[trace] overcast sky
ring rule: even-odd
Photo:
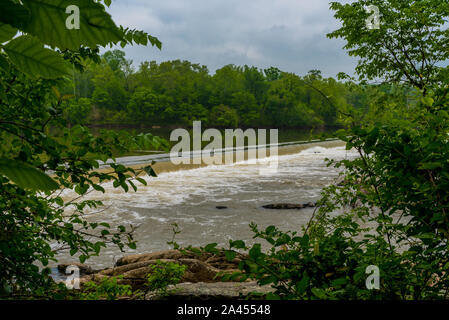
[[[159,38],[163,44],[163,51],[150,47],[137,46],[124,48],[128,58],[133,60],[136,67],[144,60],[164,61],[177,59],[186,60],[208,66],[211,72],[227,64],[248,65],[264,68],[275,66],[282,70],[303,75],[312,69],[320,69],[325,76],[334,76],[340,71],[352,74],[356,63],[355,59],[347,56],[343,48],[343,41],[325,38],[327,33],[336,29],[338,24],[329,8],[329,0],[115,0],[108,11],[116,22],[124,26],[143,30]]]

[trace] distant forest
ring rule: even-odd
[[[374,95],[391,93],[392,87],[354,85],[350,82],[343,82],[330,78],[324,78],[319,70],[312,70],[306,75],[302,77],[292,73],[284,72],[274,67],[262,70],[255,67],[227,65],[218,70],[212,75],[206,66],[178,60],[159,63],[144,61],[135,71],[131,60],[126,59],[125,53],[119,49],[104,53],[99,64],[90,62],[83,66],[83,73],[74,68],[74,77],[60,91],[75,98],[66,100],[65,116],[69,124],[100,125],[189,126],[195,120],[201,120],[205,127],[233,128],[238,127],[266,127],[287,128],[341,126],[339,110],[354,109],[362,113],[368,112]]]

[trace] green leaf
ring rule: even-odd
[[[153,168],[150,166],[145,167],[143,168],[146,173],[150,176],[155,177],[157,177],[157,175]]]
[[[135,185],[132,181],[128,181],[128,182],[132,187],[135,192],[137,191],[137,187]]]
[[[105,193],[105,189],[101,186],[96,184],[92,184],[92,187],[97,191],[101,191],[99,192]]]
[[[266,228],[265,233],[269,235],[273,234],[276,230],[276,227],[274,226],[270,226]]]
[[[146,180],[145,180],[141,178],[137,178],[135,179],[144,185],[147,186],[147,184]]]
[[[5,24],[0,22],[0,43],[1,43],[5,42],[13,38],[16,34],[18,30],[8,24]]]
[[[442,163],[438,162],[431,162],[429,163],[424,163],[420,164],[419,169],[426,170],[432,170],[443,167]]]
[[[4,70],[7,70],[9,68],[9,64],[8,61],[3,54],[0,54],[0,68]]]
[[[249,251],[249,255],[252,259],[256,260],[260,258],[262,255],[261,249],[261,245],[259,244],[254,244],[252,248]]]
[[[81,263],[83,263],[87,260],[87,256],[85,255],[80,255],[79,259]]]
[[[216,248],[218,244],[216,243],[212,243],[207,245],[206,246],[204,250],[207,252],[212,253],[217,253],[220,251]]]
[[[327,295],[326,297],[326,293],[323,289],[317,288],[312,288],[311,290],[312,292],[317,298],[322,299],[326,299]]]
[[[258,283],[261,287],[262,286],[269,284],[274,283],[278,280],[277,279],[275,276],[268,276],[266,277],[265,277],[259,280]]]
[[[116,26],[111,17],[105,10],[103,5],[92,0],[80,0],[76,1],[70,0],[23,0],[24,5],[31,13],[31,19],[27,27],[26,31],[37,36],[43,43],[63,49],[78,50],[82,45],[93,48],[117,42],[123,39],[123,34],[120,29]],[[67,29],[66,22],[70,15],[66,13],[66,8],[71,5],[75,5],[79,8],[80,18],[79,29]]]
[[[52,79],[61,77],[70,74],[69,64],[57,53],[49,49],[43,47],[39,40],[29,35],[23,35],[12,40],[4,46],[4,50],[8,55],[12,62],[23,72],[33,77],[41,76],[44,78]]]
[[[7,159],[2,158],[0,161],[0,173],[7,177],[9,179],[22,188],[26,189],[30,189],[36,191],[51,191],[59,188],[59,185],[51,178],[43,172],[24,163],[18,161]]]
[[[331,282],[331,285],[335,287],[337,287],[343,285],[347,283],[347,279],[345,278],[338,278],[340,279],[336,279]]]
[[[309,278],[306,273],[302,278],[297,284],[296,287],[299,293],[302,294],[304,293],[309,285],[310,281],[310,278]]]
[[[138,30],[130,30],[127,28],[122,27],[124,26],[120,26],[120,30],[122,31],[124,40],[120,42],[122,47],[126,46],[127,42],[129,44],[133,44],[133,42],[137,44],[143,45],[147,46],[149,40],[152,46],[156,46],[160,51],[162,47],[162,43],[157,38],[150,35],[145,32]]]
[[[1,4],[1,9],[0,22],[8,24],[16,28],[24,28],[30,20],[30,12],[25,8],[21,5],[8,0],[3,0]]]
[[[241,240],[235,240],[237,241],[232,241],[230,242],[230,246],[233,248],[240,249],[244,249],[245,247],[245,242]]]
[[[3,284],[2,288],[1,286],[0,289],[0,296],[7,296],[11,294],[12,293],[12,289],[10,285],[6,284]]]
[[[229,250],[225,251],[225,256],[228,261],[233,261],[231,260],[235,259],[236,255],[236,252],[234,251]]]
[[[422,99],[422,103],[427,106],[432,106],[434,103],[434,99],[433,99],[430,97],[425,97],[423,98]]]
[[[126,192],[128,192],[129,188],[127,184],[126,185],[126,181],[124,181],[120,184],[121,186],[124,190]]]

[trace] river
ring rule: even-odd
[[[284,230],[300,230],[312,215],[313,209],[309,208],[298,210],[265,210],[261,206],[272,203],[302,203],[313,202],[319,199],[322,188],[334,182],[338,175],[337,169],[326,166],[325,158],[340,160],[357,156],[353,151],[347,151],[341,141],[321,143],[287,146],[280,149],[279,164],[277,172],[267,175],[260,175],[260,166],[244,162],[227,165],[214,165],[188,170],[161,170],[157,178],[147,178],[148,186],[139,186],[138,191],[126,193],[119,189],[115,189],[109,184],[104,185],[107,191],[104,195],[100,192],[90,193],[86,198],[102,200],[106,206],[98,212],[91,212],[87,219],[90,221],[107,222],[113,225],[130,225],[139,226],[134,237],[138,242],[137,250],[127,250],[126,254],[157,251],[171,248],[167,243],[172,237],[172,224],[176,223],[182,232],[175,237],[178,243],[185,246],[190,245],[197,246],[215,242],[225,247],[231,239],[251,240],[253,235],[248,225],[253,222],[264,228],[273,224]],[[87,262],[95,268],[109,267],[120,257],[124,255],[114,246],[102,250],[100,256],[92,258]],[[77,260],[64,251],[58,255],[59,262],[69,262]],[[219,210],[216,206],[224,206],[228,208]],[[66,198],[72,196],[67,192]]]

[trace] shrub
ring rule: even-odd
[[[165,296],[168,294],[167,289],[168,286],[178,284],[182,279],[187,268],[187,266],[178,264],[171,262],[161,262],[159,259],[156,264],[150,266],[151,272],[147,276],[147,285],[148,291],[157,291],[160,295]]]

